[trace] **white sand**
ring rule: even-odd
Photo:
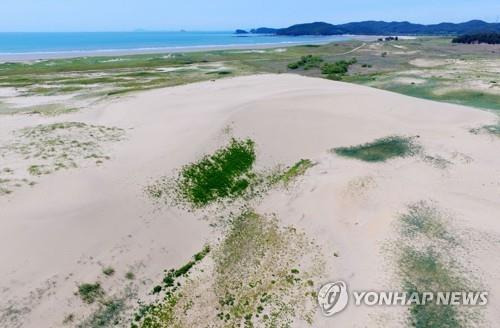
[[[329,280],[346,279],[352,289],[381,289],[393,287],[393,269],[383,249],[383,245],[395,237],[394,222],[408,203],[423,200],[433,200],[452,213],[457,226],[479,238],[466,240],[469,265],[492,296],[486,312],[486,323],[492,326],[500,319],[500,255],[498,242],[500,235],[500,158],[498,154],[500,139],[468,133],[469,128],[495,122],[497,116],[476,109],[418,99],[356,85],[291,75],[260,75],[200,83],[145,92],[109,104],[54,118],[27,116],[0,117],[1,136],[25,126],[62,120],[121,127],[127,130],[127,140],[114,145],[112,159],[101,166],[63,171],[43,177],[35,187],[20,189],[11,195],[0,198],[0,310],[0,319],[10,301],[18,309],[28,308],[17,317],[23,327],[59,327],[66,314],[75,313],[79,320],[88,310],[74,293],[78,283],[100,281],[109,294],[125,285],[124,273],[131,269],[146,283],[139,285],[139,295],[149,291],[163,276],[162,270],[182,265],[207,242],[216,237],[201,213],[191,214],[175,209],[156,210],[142,190],[150,182],[216,148],[223,142],[221,131],[230,124],[235,135],[255,139],[258,149],[258,166],[267,167],[278,163],[291,164],[304,157],[319,162],[289,192],[274,191],[258,206],[258,211],[276,213],[283,223],[303,229],[322,246],[327,263]],[[333,147],[353,145],[394,134],[420,136],[419,141],[429,155],[440,155],[454,163],[446,170],[438,169],[415,157],[374,164],[340,158],[327,151]],[[382,308],[360,308],[352,306],[333,319],[316,315],[314,327],[399,327],[402,323],[392,320],[401,310]],[[104,278],[101,272],[103,266],[113,266],[117,272],[113,278]],[[2,326],[16,326],[13,322],[2,321]]]

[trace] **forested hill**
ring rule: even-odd
[[[286,28],[272,29],[274,28],[259,28],[251,30],[252,33],[259,33],[296,36],[301,35],[338,35],[343,34],[366,35],[392,35],[396,34],[401,35],[458,35],[467,33],[488,32],[500,32],[500,23],[489,23],[479,20],[472,20],[472,21],[461,23],[444,23],[428,25],[416,24],[408,22],[398,22],[366,21],[335,25],[323,22],[318,22],[294,25]]]

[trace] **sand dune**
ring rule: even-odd
[[[356,85],[284,74],[250,76],[188,85],[144,92],[79,112],[51,118],[28,116],[0,117],[0,132],[3,139],[19,128],[64,121],[117,127],[125,130],[125,139],[109,146],[110,160],[100,165],[87,165],[42,176],[34,187],[21,188],[9,195],[0,197],[0,325],[4,327],[59,327],[68,313],[74,313],[78,321],[91,311],[74,293],[80,282],[100,281],[108,293],[119,292],[130,282],[139,296],[144,295],[162,278],[164,269],[181,266],[206,243],[215,241],[220,232],[210,227],[206,211],[190,213],[176,208],[159,208],[144,194],[144,188],[152,181],[212,151],[226,142],[228,137],[223,131],[230,129],[235,137],[250,138],[256,142],[259,168],[293,164],[303,157],[318,163],[287,190],[274,190],[256,205],[256,211],[276,214],[283,225],[292,225],[304,231],[321,246],[326,265],[323,282],[345,279],[351,288],[380,290],[397,288],[395,273],[385,246],[398,238],[394,226],[398,216],[411,203],[423,200],[434,202],[450,215],[455,230],[463,242],[458,253],[474,278],[493,296],[484,314],[485,326],[493,326],[500,318],[500,283],[500,254],[497,249],[500,238],[500,159],[498,155],[499,139],[486,135],[470,133],[469,129],[496,122],[497,116],[477,109],[423,100]],[[414,136],[427,156],[443,158],[449,163],[446,168],[438,167],[421,155],[378,163],[369,163],[340,157],[330,152],[332,148],[360,144],[391,135]],[[326,319],[317,310],[313,327],[401,327],[404,319],[401,309],[351,307],[338,316]],[[104,278],[101,272],[104,266],[112,266],[117,272],[114,277]],[[131,270],[137,275],[133,283],[126,280],[124,273]],[[2,166],[10,166],[8,157],[2,159]]]

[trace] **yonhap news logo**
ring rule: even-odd
[[[324,284],[318,293],[318,302],[325,316],[331,316],[344,310],[348,303],[349,296],[346,283],[342,281],[337,282]]]
[[[402,306],[423,305],[433,303],[439,306],[459,305],[466,306],[484,306],[488,304],[488,292],[484,291],[446,291],[430,292],[432,291],[418,292],[384,291],[353,291],[349,294],[347,283],[343,281],[325,283],[319,290],[317,300],[323,314],[328,317],[332,316],[344,310],[348,305],[351,298],[353,306]]]

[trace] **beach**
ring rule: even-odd
[[[256,151],[255,169],[264,170],[278,166],[290,166],[304,158],[315,164],[287,188],[271,188],[249,203],[256,213],[275,215],[279,226],[294,228],[315,244],[322,264],[321,274],[311,275],[315,289],[327,282],[344,279],[352,289],[394,290],[402,287],[396,257],[398,246],[408,241],[398,228],[399,219],[411,205],[423,202],[445,214],[450,234],[458,242],[445,255],[457,262],[472,287],[487,289],[492,296],[499,294],[500,256],[497,251],[500,229],[498,224],[500,180],[499,138],[480,131],[483,126],[496,124],[498,115],[474,108],[415,98],[359,85],[289,74],[259,74],[194,83],[131,94],[59,116],[13,115],[0,117],[0,137],[10,141],[16,131],[34,126],[68,122],[84,123],[79,133],[90,127],[118,128],[92,141],[101,151],[98,165],[74,154],[75,168],[41,175],[36,184],[0,197],[0,291],[0,325],[4,327],[59,327],[72,314],[72,322],[83,322],[97,307],[83,302],[78,295],[78,286],[85,282],[99,282],[107,296],[125,297],[125,317],[132,316],[137,299],[148,299],[155,284],[163,279],[166,269],[181,267],[207,244],[215,248],[226,234],[216,219],[222,212],[204,209],[188,211],[182,208],[154,202],[145,190],[162,176],[174,176],[179,169],[226,145],[231,138],[253,140]],[[314,327],[348,326],[365,327],[402,327],[407,312],[397,307],[350,307],[333,319],[324,317],[316,307],[312,318]],[[391,136],[409,137],[419,150],[410,155],[381,162],[368,162],[340,156],[332,149],[363,144]],[[488,307],[480,311],[484,325],[493,327],[499,318],[500,304],[497,298],[491,297]],[[12,152],[5,152],[1,169],[32,164]],[[211,280],[198,271],[192,277],[201,292],[210,290]],[[218,327],[217,310],[206,306],[205,321]],[[305,320],[293,318],[296,327],[308,327]],[[116,273],[109,277],[101,272],[109,265]],[[14,169],[11,179],[23,179]],[[133,272],[135,280],[125,278],[127,272]],[[125,318],[118,326],[131,326]],[[197,318],[194,314],[187,322],[193,324]]]

